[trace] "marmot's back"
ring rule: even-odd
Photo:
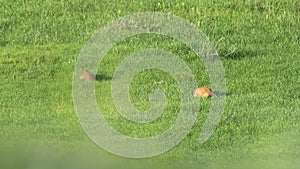
[[[81,80],[91,81],[95,81],[96,80],[95,75],[94,75],[90,72],[88,70],[84,69],[80,77]]]

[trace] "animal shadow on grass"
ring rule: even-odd
[[[222,96],[229,96],[233,94],[230,92],[223,92],[215,91],[213,92],[217,97]]]
[[[99,82],[102,81],[107,81],[112,80],[112,77],[102,74],[96,74],[95,79],[95,80]]]
[[[219,49],[219,55],[221,58],[230,59],[236,60],[248,57],[258,57],[264,55],[264,51],[260,50],[254,51],[255,50],[243,49],[238,49],[235,51],[233,51],[221,49],[220,51]]]

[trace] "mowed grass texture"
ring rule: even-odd
[[[271,0],[255,1],[242,0],[218,1],[153,1],[84,1],[47,1],[16,2],[0,1],[0,10],[0,141],[1,145],[0,166],[19,168],[45,167],[58,168],[101,168],[106,167],[117,168],[153,166],[163,168],[276,168],[296,168],[300,166],[300,138],[300,109],[299,105],[300,91],[300,0],[282,1]],[[210,99],[199,99],[199,113],[195,124],[191,131],[181,143],[170,151],[156,157],[138,160],[121,158],[104,151],[91,141],[81,127],[74,108],[72,94],[72,84],[73,72],[77,57],[87,41],[98,29],[120,17],[140,12],[158,12],[169,13],[184,18],[204,32],[220,54],[226,74],[227,95],[226,106],[221,121],[213,135],[203,144],[199,144],[199,134],[203,126],[210,104]],[[176,119],[180,108],[180,93],[175,80],[165,72],[158,70],[147,70],[136,75],[129,88],[131,101],[137,109],[144,111],[150,108],[148,94],[154,89],[161,89],[169,100],[162,116],[152,123],[142,124],[133,123],[125,119],[118,113],[111,96],[111,83],[113,74],[119,63],[129,55],[140,50],[150,48],[160,48],[172,52],[185,61],[195,76],[199,86],[210,86],[209,77],[203,64],[191,49],[177,40],[168,37],[150,34],[144,34],[129,38],[121,42],[108,53],[100,64],[97,74],[102,79],[96,82],[95,89],[98,106],[111,126],[123,134],[134,137],[149,137],[157,135],[169,128]],[[43,151],[51,151],[44,156]]]

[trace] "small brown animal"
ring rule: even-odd
[[[207,98],[212,96],[216,96],[212,91],[212,90],[206,87],[200,87],[202,88],[198,88],[194,90],[193,95],[194,97],[198,97]]]
[[[95,74],[94,76],[90,71],[89,71],[85,69],[84,69],[80,77],[81,80],[83,80],[91,82],[96,80]]]

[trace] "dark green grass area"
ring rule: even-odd
[[[291,168],[299,167],[300,151],[300,103],[300,0],[287,1],[267,0],[259,1],[237,0],[223,1],[219,0],[211,1],[149,1],[81,1],[24,1],[16,2],[0,1],[0,148],[0,166],[6,167],[4,161],[15,168],[44,167],[48,165],[53,168],[75,168],[81,166],[88,168],[101,168],[105,167],[118,168],[149,166],[157,165],[161,168]],[[200,99],[198,116],[195,125],[185,139],[173,149],[156,157],[138,160],[121,158],[104,151],[92,142],[82,128],[76,115],[72,95],[72,79],[77,57],[88,39],[101,27],[120,17],[139,12],[161,12],[173,14],[186,19],[205,33],[220,55],[226,75],[227,100],[221,121],[213,135],[203,144],[199,144],[199,136],[209,110],[210,99]],[[138,124],[125,119],[118,113],[111,96],[111,86],[113,74],[118,65],[128,56],[142,49],[157,48],[172,52],[185,61],[193,73],[199,86],[210,86],[208,74],[202,62],[190,48],[176,39],[152,34],[142,34],[124,40],[110,50],[99,65],[95,90],[98,105],[105,118],[113,128],[126,135],[136,137],[148,137],[157,135],[169,128],[176,119],[180,108],[180,92],[175,80],[165,72],[156,69],[143,71],[135,76],[129,89],[131,102],[139,110],[144,111],[150,109],[149,94],[153,89],[161,89],[168,99],[164,112],[156,121],[145,124]],[[43,156],[39,148],[50,150],[49,158]]]

